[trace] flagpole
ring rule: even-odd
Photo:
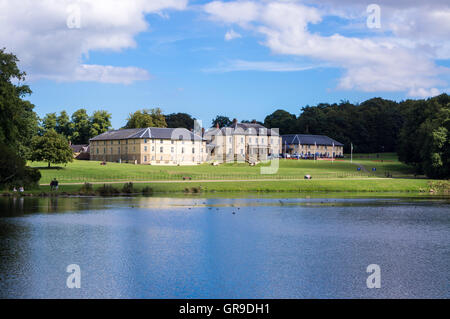
[[[352,162],[352,157],[353,149],[353,145],[351,142],[351,164]]]

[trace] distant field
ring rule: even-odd
[[[322,160],[287,160],[281,159],[278,173],[271,175],[262,175],[260,168],[268,164],[261,164],[252,168],[246,164],[224,164],[217,166],[206,164],[195,166],[157,166],[109,163],[103,167],[100,162],[86,161],[75,161],[64,166],[47,168],[46,163],[40,162],[29,163],[32,167],[39,167],[42,175],[41,184],[47,184],[55,177],[61,183],[107,182],[146,181],[180,181],[185,177],[190,177],[194,181],[212,180],[216,181],[225,180],[244,180],[277,179],[289,180],[294,179],[301,179],[307,174],[312,176],[314,180],[319,179],[339,179],[385,177],[388,171],[393,177],[413,177],[411,169],[397,160],[396,154],[386,153],[381,155],[373,154],[355,154],[351,164],[349,159],[332,161]],[[358,166],[362,167],[360,171],[357,170]],[[376,168],[375,173],[371,168]]]

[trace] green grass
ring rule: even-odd
[[[280,166],[278,172],[273,175],[261,175],[261,168],[264,164],[252,167],[246,164],[223,164],[219,166],[214,166],[207,164],[196,166],[156,166],[110,163],[105,166],[100,165],[100,162],[86,161],[75,161],[63,167],[47,169],[45,163],[30,163],[34,167],[39,167],[42,175],[40,190],[31,191],[36,193],[49,191],[48,185],[53,178],[57,178],[61,185],[58,193],[66,193],[75,194],[79,192],[82,183],[93,183],[94,190],[98,190],[103,184],[111,184],[118,189],[122,189],[124,182],[133,181],[135,192],[140,193],[144,187],[150,187],[154,193],[176,193],[183,194],[187,193],[240,192],[278,193],[333,192],[397,192],[420,193],[429,192],[432,187],[429,180],[424,178],[414,178],[412,169],[398,161],[396,154],[387,153],[383,154],[354,154],[352,164],[349,158],[334,161],[292,160],[280,160]],[[303,179],[306,174],[312,175],[313,179],[308,181]],[[193,181],[183,182],[183,177],[191,177]],[[386,178],[386,173],[390,174],[393,178]],[[371,168],[376,168],[375,173]],[[362,168],[359,172],[358,167]]]
[[[46,168],[46,164],[41,162],[30,163],[34,167],[39,167],[42,175],[41,184],[47,184],[55,177],[61,183],[107,182],[122,181],[180,181],[184,177],[190,177],[194,180],[247,180],[270,179],[301,179],[307,174],[312,175],[314,179],[358,178],[377,177],[384,177],[386,172],[390,172],[395,177],[413,177],[410,168],[399,162],[394,154],[383,154],[383,162],[378,161],[375,155],[371,158],[362,158],[358,159],[356,154],[352,164],[349,159],[336,161],[290,160],[280,160],[280,166],[278,172],[272,175],[262,175],[260,168],[266,164],[251,167],[246,164],[223,164],[219,166],[214,166],[207,164],[196,166],[157,166],[109,163],[103,167],[100,162],[88,161],[75,161],[62,167]],[[366,170],[357,171],[357,163],[361,164]],[[371,167],[377,167],[377,172],[372,172]]]

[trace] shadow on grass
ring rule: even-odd
[[[43,166],[39,167],[33,167],[40,170],[60,170],[65,169],[65,167],[61,167],[57,166],[51,167],[46,166]]]

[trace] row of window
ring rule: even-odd
[[[145,156],[144,157],[144,162],[148,162],[149,157]],[[165,160],[163,158],[163,156],[159,156],[159,160],[161,161]],[[151,161],[155,161],[155,156],[151,156]],[[171,155],[170,161],[175,161],[174,157],[172,156]],[[192,157],[192,162],[196,162],[196,161],[195,157]],[[183,156],[181,159],[181,162],[184,162],[185,160],[185,159]]]
[[[231,143],[233,142],[233,138],[231,137],[228,138],[229,143]],[[250,136],[248,139],[248,143],[250,144],[252,143],[252,139]],[[265,138],[261,138],[261,144],[264,144],[265,142]],[[255,139],[255,143],[259,143],[259,139],[257,136]],[[270,138],[270,144],[274,144],[274,142],[273,138]],[[244,137],[241,137],[240,140],[241,143],[244,143]],[[276,145],[276,142],[275,143]]]
[[[130,140],[130,142],[132,141],[133,143],[129,143],[129,140],[112,140],[108,141],[95,141],[94,140],[93,145],[112,145],[116,144],[121,145],[122,142],[124,142],[124,144],[140,144],[135,142],[137,141],[135,140]],[[164,143],[164,139],[160,139],[158,143],[162,144]],[[155,143],[155,139],[150,139],[152,144],[154,144]],[[144,139],[144,143],[146,144],[148,143],[148,139]],[[175,140],[171,140],[171,144],[175,144]],[[185,144],[186,141],[182,140],[182,144]],[[195,142],[196,141],[192,141],[193,146]]]
[[[164,153],[164,147],[160,147],[160,153]],[[180,152],[184,154],[185,153],[185,149],[183,146]],[[175,148],[173,147],[171,147],[171,153],[173,153],[175,152]],[[192,154],[195,154],[196,152],[195,148],[192,148]],[[119,154],[121,153],[121,149],[120,147],[117,149]],[[144,147],[144,152],[147,152],[147,146]],[[96,148],[96,153],[99,154],[99,148]],[[156,147],[152,146],[152,152],[154,152],[155,148]],[[104,154],[106,154],[106,148],[104,148],[103,151]],[[203,148],[201,148],[199,153],[203,153]],[[113,148],[111,148],[111,153],[113,153]],[[127,146],[126,148],[126,152],[128,150]],[[134,150],[135,150],[134,146],[133,149]]]

